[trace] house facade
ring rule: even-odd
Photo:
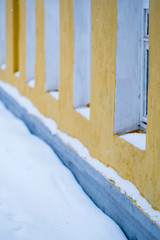
[[[30,99],[39,110],[46,116],[56,121],[60,130],[81,141],[84,146],[88,148],[91,155],[107,166],[111,167],[123,178],[134,184],[141,194],[151,205],[153,209],[160,211],[160,114],[160,0],[154,0],[43,0],[0,0],[0,79],[16,87],[22,95]],[[138,142],[143,142],[143,147],[139,146]],[[131,143],[135,140],[135,144]]]

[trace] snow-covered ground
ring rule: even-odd
[[[147,200],[142,196],[136,186],[129,181],[124,179],[112,168],[106,166],[97,159],[93,158],[90,154],[89,150],[77,139],[70,136],[58,129],[56,122],[53,119],[45,117],[33,104],[29,99],[19,93],[18,89],[10,84],[1,80],[0,81],[0,88],[4,89],[7,93],[11,96],[23,107],[28,111],[28,113],[36,117],[50,130],[52,134],[56,134],[65,144],[69,146],[85,161],[102,174],[105,178],[114,182],[115,186],[120,190],[122,194],[125,194],[134,201],[137,205],[141,209],[155,222],[160,225],[160,211],[154,210]],[[139,148],[145,148],[145,138],[144,134],[139,134],[140,138],[135,134],[130,133],[132,137],[127,136],[128,134],[122,135],[121,137],[123,141],[127,140],[133,145],[139,145]],[[140,139],[143,141],[140,144]],[[135,144],[136,140],[138,142]]]
[[[96,207],[79,186],[71,172],[62,164],[50,147],[37,137],[31,134],[23,122],[13,116],[0,102],[0,239],[5,240],[17,240],[21,239],[32,240],[64,240],[79,240],[98,240],[114,240],[126,239],[119,227],[108,217]]]

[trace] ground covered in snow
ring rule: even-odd
[[[10,112],[6,110],[2,103],[0,103],[0,239],[5,240],[51,240],[68,240],[77,239],[84,240],[103,240],[116,240],[126,239],[117,225],[108,217],[101,212],[85,194],[71,173],[60,161],[49,146],[28,131],[27,127],[19,120],[14,117]]]
[[[122,194],[125,194],[134,201],[137,205],[141,209],[154,221],[158,224],[160,224],[160,211],[154,210],[147,200],[142,196],[136,186],[129,181],[124,179],[112,168],[107,166],[102,163],[97,159],[93,158],[90,154],[89,150],[77,139],[70,136],[58,129],[56,123],[53,119],[45,117],[43,114],[42,115],[29,99],[19,93],[18,89],[6,82],[0,80],[0,87],[17,101],[20,106],[24,107],[28,112],[30,114],[34,116],[40,120],[52,133],[57,135],[65,144],[69,146],[85,161],[102,174],[105,178],[114,182],[115,186],[120,190]],[[131,133],[120,136],[124,141],[128,141],[129,143],[142,150],[145,150],[146,134],[136,133]],[[58,97],[58,95],[51,95],[54,97]],[[82,108],[80,113],[82,115]]]

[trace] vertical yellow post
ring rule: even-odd
[[[155,208],[159,208],[160,204],[160,191],[156,191],[160,188],[160,173],[159,175],[160,167],[160,0],[151,0],[149,8],[150,15],[149,24],[150,24],[149,29],[149,81],[148,104],[148,112],[147,135],[147,145],[146,154],[148,170],[148,183],[149,181],[151,186],[150,188],[145,184],[149,196],[152,196],[151,202]],[[150,193],[152,188],[152,194]]]
[[[13,71],[15,72],[19,71],[19,35],[20,37],[19,30],[19,0],[13,0],[13,9],[11,11],[13,10]]]
[[[63,123],[68,117],[70,111],[72,110],[73,106],[73,75],[74,53],[74,45],[73,24],[73,1],[71,0],[60,0],[60,82],[59,86],[60,90],[60,97],[59,101],[60,113],[60,127],[62,127]],[[69,122],[68,119],[67,122]]]
[[[92,18],[92,47],[91,74],[91,129],[92,127],[91,134],[92,154],[99,159],[103,159],[106,155],[106,150],[110,151],[112,141],[113,137],[114,125],[114,117],[115,83],[116,61],[116,43],[117,21],[117,0],[91,0]]]
[[[36,57],[35,76],[35,86],[36,94],[40,95],[44,93],[45,87],[45,54],[44,35],[44,0],[35,0],[36,20]]]

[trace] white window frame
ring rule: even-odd
[[[149,75],[148,77],[149,71],[149,32],[147,32],[147,28],[149,31],[149,21],[147,21],[147,15],[149,15],[149,1],[145,0],[143,3],[142,10],[142,16],[141,35],[141,63],[140,90],[140,127],[144,130],[146,130],[147,122],[147,107],[148,91],[148,87]],[[148,55],[147,53],[148,51]]]

